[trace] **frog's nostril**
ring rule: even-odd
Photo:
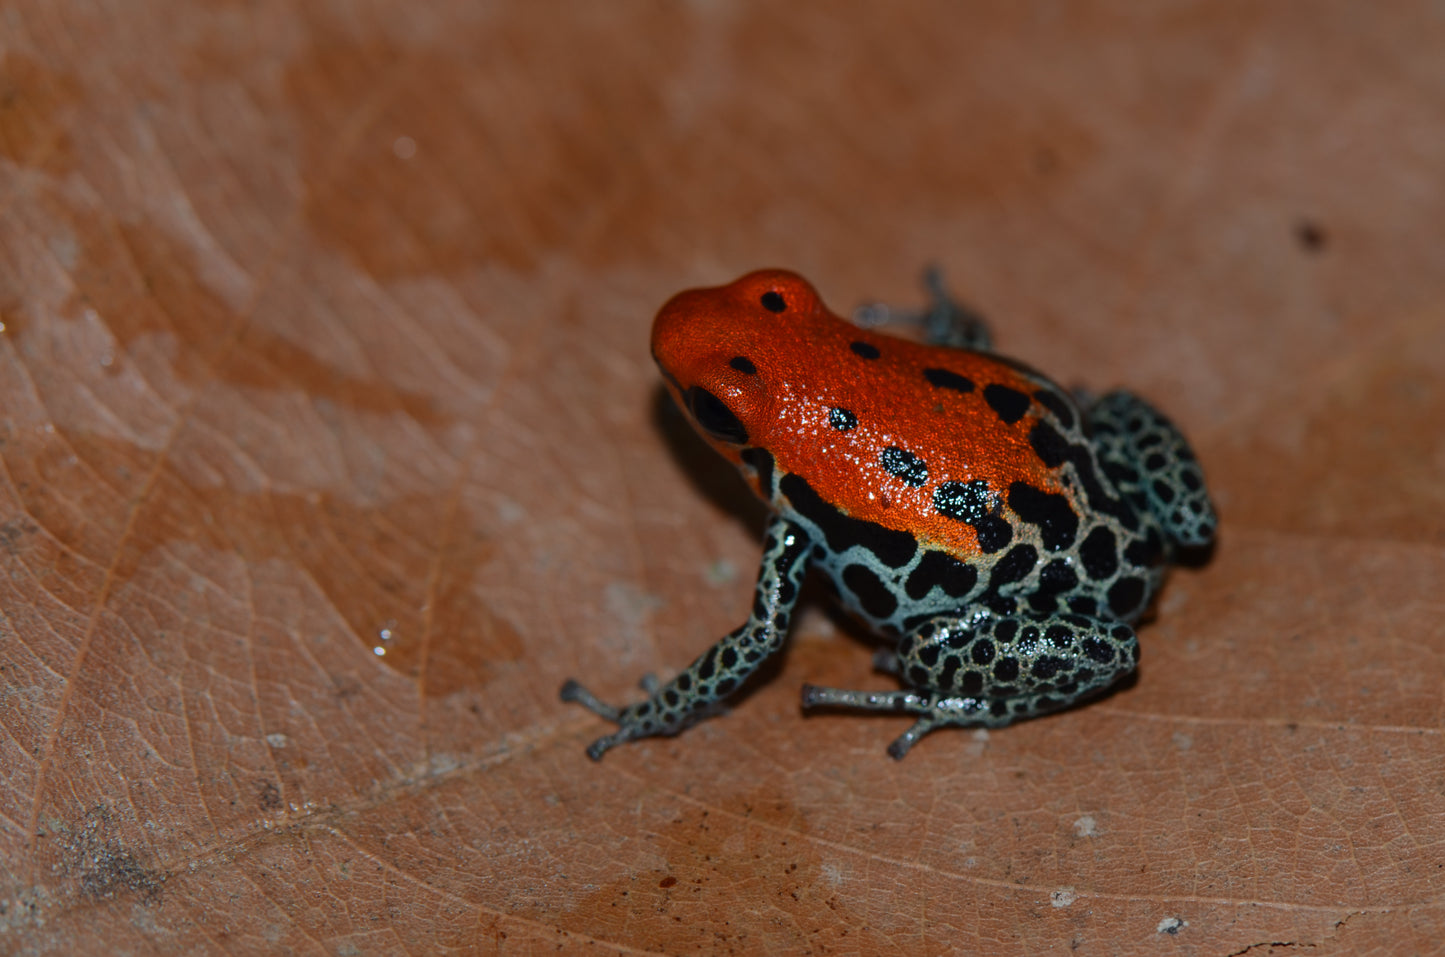
[[[740,445],[746,444],[749,439],[744,425],[722,400],[709,391],[697,386],[688,389],[685,394],[686,404],[695,421],[709,434],[724,441]]]

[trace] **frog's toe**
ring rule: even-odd
[[[934,715],[925,715],[917,720],[909,729],[888,745],[887,750],[888,755],[896,760],[901,760],[922,737],[943,724]]]
[[[559,696],[562,701],[570,703],[578,703],[599,716],[611,721],[616,722],[620,720],[620,710],[604,703],[578,682],[573,679],[568,679],[560,689]]]

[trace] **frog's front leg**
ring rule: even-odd
[[[804,708],[828,706],[920,714],[919,720],[889,746],[888,753],[900,759],[924,734],[943,726],[999,727],[1017,720],[1061,709],[1103,689],[1135,668],[1137,661],[1137,639],[1127,624],[1076,614],[1019,614],[1002,616],[982,612],[964,617],[941,616],[924,623],[900,641],[896,653],[880,655],[882,668],[895,674],[912,689],[878,693],[804,685],[802,700]]]
[[[924,271],[923,281],[932,301],[922,310],[896,308],[880,303],[871,303],[855,311],[853,321],[865,328],[891,324],[914,324],[922,327],[925,341],[933,345],[987,352],[992,348],[991,334],[986,320],[974,310],[951,297],[943,282],[941,270],[934,265]]]
[[[781,649],[798,596],[801,580],[806,570],[811,543],[799,527],[775,515],[767,529],[764,554],[749,621],[716,643],[673,680],[660,687],[644,678],[644,688],[651,694],[647,700],[621,708],[606,705],[575,680],[567,680],[560,691],[561,700],[578,703],[620,726],[617,731],[594,741],[587,749],[588,756],[597,761],[609,749],[618,744],[643,737],[675,734],[711,713],[770,656]]]

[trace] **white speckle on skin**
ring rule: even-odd
[[[1050,898],[1051,905],[1056,908],[1061,908],[1070,906],[1076,901],[1077,897],[1075,890],[1071,887],[1066,887],[1057,890],[1051,893]]]
[[[1073,824],[1073,828],[1076,835],[1080,837],[1093,837],[1097,836],[1099,832],[1095,818],[1090,815],[1084,815],[1077,819]]]
[[[265,740],[270,747],[277,749],[282,749],[288,746],[289,742],[288,736],[283,733],[272,733],[265,736]]]
[[[832,887],[839,887],[843,883],[844,877],[842,869],[839,865],[831,863],[826,863],[820,866],[820,871],[824,880]]]

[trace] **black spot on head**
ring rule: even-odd
[[[887,446],[880,454],[880,463],[887,472],[911,486],[917,487],[927,483],[928,469],[926,463],[911,452],[896,446]]]
[[[715,644],[704,656],[697,669],[697,674],[700,679],[705,681],[711,678],[715,674],[716,659],[718,652],[718,648]]]
[[[1019,674],[1019,663],[1015,657],[1002,657],[994,664],[993,673],[995,679],[1006,682],[1015,680]]]
[[[1058,551],[1073,545],[1078,529],[1078,518],[1067,498],[1061,494],[1046,492],[1020,480],[1010,485],[1008,498],[1010,506],[1023,520],[1039,527],[1044,546],[1051,551]]]
[[[684,672],[678,675],[674,682],[676,689],[685,693],[691,689],[692,685],[692,680],[691,675],[684,671]]]
[[[981,665],[985,665],[992,661],[995,655],[995,648],[992,642],[981,638],[972,645],[971,656],[975,664]]]
[[[972,392],[975,388],[973,381],[964,376],[946,369],[938,368],[927,368],[922,371],[925,379],[935,387],[950,389],[963,393]]]
[[[1186,468],[1180,472],[1180,480],[1190,492],[1197,492],[1203,485],[1202,478],[1198,471],[1192,468]]]
[[[688,389],[683,395],[689,412],[700,427],[709,434],[726,442],[742,445],[747,443],[748,437],[746,428],[725,403],[712,393],[697,386]]]
[[[1085,539],[1080,547],[1079,552],[1086,574],[1093,580],[1104,580],[1112,576],[1118,567],[1117,545],[1114,535],[1107,527],[1097,526]]]
[[[960,685],[960,689],[963,693],[972,697],[976,697],[981,693],[983,686],[983,677],[980,672],[973,670],[969,670],[964,673],[963,679]]]
[[[1142,579],[1133,576],[1120,578],[1109,590],[1108,598],[1111,611],[1117,616],[1124,618],[1135,612],[1143,600],[1145,586]]]
[[[977,572],[972,566],[945,552],[932,550],[926,552],[909,576],[906,585],[906,593],[913,601],[922,600],[936,585],[952,598],[962,598],[972,590],[977,580]]]
[[[984,398],[1004,423],[1010,425],[1022,418],[1029,408],[1030,400],[1028,396],[1014,389],[995,383],[985,387],[983,391]]]
[[[858,425],[857,417],[849,410],[839,407],[829,408],[829,425],[842,432],[850,431]]]
[[[850,343],[850,349],[857,355],[865,359],[872,360],[879,358],[881,354],[877,347],[869,343],[862,341],[854,341]]]
[[[852,564],[845,568],[842,575],[843,584],[856,595],[863,610],[872,617],[879,619],[890,618],[897,609],[897,600],[873,571],[862,565]]]
[[[715,695],[719,697],[724,696],[732,691],[736,684],[736,679],[729,676],[718,681],[715,686],[714,691]]]
[[[1115,652],[1112,646],[1096,637],[1091,636],[1084,639],[1081,645],[1085,655],[1092,660],[1101,664],[1107,664],[1113,662],[1115,657]]]
[[[731,670],[736,666],[738,659],[735,649],[730,647],[724,649],[721,654],[719,660],[722,667],[727,670]]]
[[[769,291],[762,294],[760,301],[761,305],[767,310],[774,313],[780,313],[786,310],[787,306],[786,301],[782,295],[775,291]]]
[[[1040,388],[1033,393],[1035,399],[1053,414],[1063,428],[1068,429],[1073,427],[1075,418],[1071,405],[1068,400],[1056,390],[1051,388]]]
[[[1162,480],[1157,479],[1152,482],[1152,489],[1155,496],[1164,504],[1171,504],[1177,495],[1172,487]]]
[[[1154,452],[1146,457],[1144,464],[1145,469],[1156,472],[1164,469],[1167,464],[1167,459],[1161,452]],[[1155,437],[1158,433],[1151,433],[1150,438]]]
[[[759,485],[764,495],[771,496],[773,492],[772,484],[774,463],[773,456],[767,451],[761,448],[751,447],[742,450],[740,456],[744,462],[752,467],[757,472]]]
[[[945,516],[972,524],[987,516],[989,508],[988,483],[984,480],[975,480],[966,483],[953,481],[941,483],[935,490],[933,497],[933,504],[936,511]]]
[[[1051,625],[1045,632],[1044,638],[1057,648],[1066,648],[1073,643],[1074,634],[1071,629],[1063,625]]]
[[[757,374],[756,366],[748,358],[741,356],[737,356],[731,359],[729,363],[730,367],[738,371],[749,375],[753,375]]]
[[[937,663],[941,653],[941,647],[937,644],[928,644],[919,651],[918,656],[919,661],[924,665],[930,668],[934,667]]]
[[[908,533],[885,528],[879,525],[847,516],[825,500],[801,477],[792,473],[783,474],[778,487],[799,514],[813,523],[823,532],[832,551],[840,553],[855,545],[860,545],[869,551],[884,564],[893,568],[901,568],[910,562],[917,550],[917,540]]]
[[[994,637],[998,642],[1006,644],[1012,642],[1018,631],[1019,626],[1017,621],[1012,619],[1003,619],[997,623],[994,629]]]

